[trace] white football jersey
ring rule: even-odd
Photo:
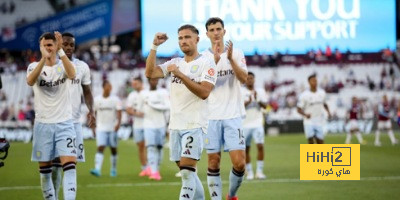
[[[91,85],[90,70],[87,64],[79,59],[73,58],[72,63],[75,65],[76,69],[76,77],[72,80],[71,81],[71,87],[70,92],[71,90],[72,106],[72,112],[74,123],[80,122],[81,108],[83,90],[81,85]]]
[[[200,128],[206,129],[208,124],[208,99],[203,100],[190,91],[179,78],[172,75],[170,89],[170,101],[171,103],[169,128],[173,130],[182,130]],[[196,59],[188,63],[182,58],[174,58],[160,65],[165,77],[171,74],[167,70],[167,65],[176,64],[181,72],[194,81],[199,83],[205,81],[214,85],[216,81],[217,77],[214,61],[200,54]]]
[[[139,112],[143,112],[143,100],[140,95],[143,90],[138,92],[136,91],[132,91],[128,96],[126,104],[126,107],[132,108]],[[133,129],[142,129],[143,127],[143,117],[138,117],[134,116],[133,119]]]
[[[44,66],[37,80],[32,87],[34,94],[34,100],[35,120],[42,123],[57,123],[66,121],[72,119],[72,105],[70,93],[71,82],[66,75],[64,67],[61,60],[57,60],[56,64],[52,66]],[[28,66],[27,71],[27,77],[37,66],[39,62],[33,62]]]
[[[264,119],[262,109],[259,104],[258,102],[261,102],[266,104],[268,101],[267,95],[264,89],[260,88],[256,88],[255,90],[249,90],[248,88],[244,87],[242,91],[243,91],[243,98],[245,103],[251,99],[252,101],[245,107],[246,111],[246,116],[243,122],[243,128],[253,128],[262,127],[264,124]]]
[[[110,96],[106,98],[102,95],[98,95],[94,100],[94,109],[96,113],[96,126],[97,126],[96,130],[99,131],[114,131],[114,128],[117,123],[117,111],[122,110],[121,102],[120,101],[118,97],[114,96]]]
[[[170,107],[169,98],[168,92],[164,89],[159,89],[155,90],[146,90],[141,93],[142,98],[144,102],[143,111],[144,109],[143,128],[165,128],[167,123],[167,122],[166,118],[164,114],[165,111],[169,110]]]
[[[209,107],[210,111],[209,118],[211,120],[218,120],[236,118],[245,116],[246,112],[245,111],[243,98],[241,94],[241,83],[236,77],[233,70],[231,65],[227,57],[227,52],[225,51],[220,55],[220,59],[216,66],[217,70],[217,81],[214,88],[209,97]],[[232,54],[233,59],[234,59],[239,67],[247,72],[247,68],[245,58],[243,53],[241,50],[234,48]],[[209,49],[201,53],[210,59],[214,61],[214,56],[213,51]]]
[[[324,105],[326,102],[326,94],[324,90],[319,88],[318,88],[316,92],[312,92],[308,89],[303,92],[300,96],[298,101],[297,106],[298,107],[302,108],[305,113],[311,115],[310,119],[304,118],[304,121],[303,121],[305,125],[320,125],[324,123],[325,123],[326,119],[325,118],[325,110]]]

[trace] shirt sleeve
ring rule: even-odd
[[[327,96],[325,91],[323,91],[323,103],[326,104],[327,104]]]
[[[128,96],[126,101],[125,105],[128,109],[128,107],[133,108],[134,93],[132,91]]]
[[[29,65],[27,69],[27,78],[29,74],[37,67],[38,63],[39,62],[34,62],[30,64]]]
[[[204,63],[203,70],[201,76],[200,82],[204,82],[202,81],[208,82],[214,85],[215,85],[217,78],[217,74],[215,62],[207,58]]]
[[[298,107],[302,109],[304,109],[305,105],[305,100],[304,95],[305,97],[304,93],[302,94],[301,94],[298,101],[297,106]]]
[[[266,93],[265,90],[261,89],[259,89],[259,93],[261,94],[257,94],[258,97],[260,102],[265,103],[269,102],[268,101],[268,98]]]
[[[168,77],[170,73],[168,73],[167,68],[168,66],[172,64],[176,64],[176,59],[172,59],[168,61],[163,63],[164,64],[159,65],[159,66],[161,69],[164,75],[164,78]]]
[[[247,68],[246,60],[244,55],[243,51],[239,50],[240,49],[235,49],[236,51],[236,55],[235,60],[239,67],[247,72],[248,71]]]
[[[122,101],[117,97],[115,97],[116,103],[116,110],[118,111],[122,110],[123,106],[122,105]]]
[[[90,70],[87,64],[86,63],[81,61],[80,63],[83,67],[82,66],[83,70],[82,85],[90,85],[91,83],[91,79]]]

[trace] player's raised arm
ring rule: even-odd
[[[247,80],[248,72],[242,69],[241,69],[237,62],[233,57],[232,55],[233,53],[233,44],[230,40],[226,42],[227,53],[227,57],[229,61],[231,64],[233,70],[237,78],[242,84],[246,82]],[[243,58],[244,60],[244,57]]]
[[[147,78],[163,78],[164,76],[164,74],[162,70],[159,66],[156,65],[156,51],[158,46],[162,44],[167,40],[168,40],[168,37],[166,33],[156,33],[153,42],[153,46],[146,60],[146,63],[145,74]]]
[[[56,39],[57,51],[57,52],[63,64],[66,74],[69,79],[74,79],[76,74],[74,65],[71,62],[67,56],[62,48],[63,38],[62,40],[62,35],[57,31],[55,32],[54,33]]]
[[[30,72],[27,73],[29,73],[27,76],[27,84],[32,87],[37,80],[45,64],[46,59],[50,59],[51,57],[51,53],[50,53],[45,49],[44,42],[45,38],[41,38],[43,39],[40,42],[40,50],[42,57],[36,67]],[[29,68],[28,71],[30,70]],[[30,65],[29,67],[31,67]]]

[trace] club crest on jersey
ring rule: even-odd
[[[63,73],[63,69],[59,64],[56,69],[56,73],[59,75],[61,75]]]
[[[198,71],[199,67],[198,65],[193,65],[191,68],[190,72],[192,73],[196,73]]]

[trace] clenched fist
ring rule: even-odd
[[[168,40],[168,37],[166,33],[156,33],[154,38],[153,43],[154,45],[158,46],[162,44],[167,40]]]

